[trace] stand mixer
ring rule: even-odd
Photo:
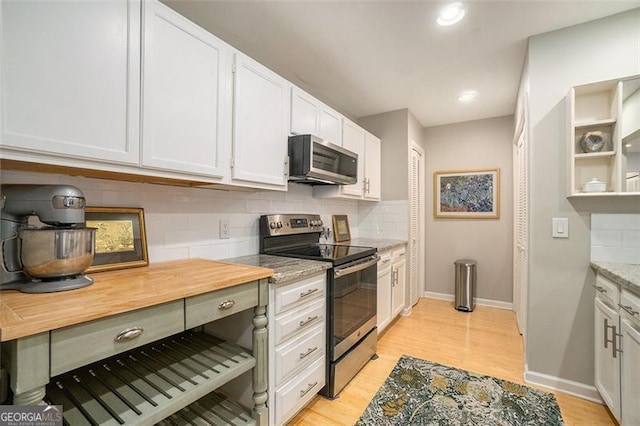
[[[29,293],[57,292],[83,287],[91,284],[94,280],[81,274],[92,264],[94,254],[95,236],[95,229],[85,227],[85,219],[84,215],[85,199],[81,191],[73,186],[63,185],[3,185],[0,189],[1,214],[0,233],[2,242],[1,251],[0,290],[13,289]],[[30,216],[36,216],[44,226],[36,227],[28,225]]]

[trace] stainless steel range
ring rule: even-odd
[[[319,215],[304,214],[261,215],[260,222],[260,252],[266,254],[331,262],[333,267],[327,270],[328,295],[327,308],[327,346],[326,385],[319,393],[334,399],[344,387],[368,361],[376,356],[377,340],[376,318],[377,302],[377,263],[379,259],[375,248],[343,245],[319,244],[323,223]]]

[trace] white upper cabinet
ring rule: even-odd
[[[357,176],[358,180],[356,184],[348,185],[316,186],[313,190],[314,197],[321,198],[339,198],[358,199],[374,201],[379,201],[381,198],[381,143],[380,139],[369,133],[359,126],[346,118],[342,118],[342,123],[343,128],[342,137],[342,147],[358,154],[358,169]]]
[[[342,115],[330,108],[309,94],[296,87],[292,87],[291,94],[291,125],[290,132],[293,134],[313,134],[327,141],[338,145],[342,145]]]
[[[231,61],[232,49],[216,37],[156,0],[144,3],[143,54],[142,166],[220,178],[228,177],[230,168],[232,84]]]
[[[140,32],[140,1],[81,1],[53,2],[5,1],[0,5],[2,18],[2,146],[24,151],[120,163],[137,164],[139,159]]]
[[[288,172],[287,151],[290,105],[290,85],[287,81],[262,65],[240,53],[235,53],[234,79],[232,183],[275,189],[286,189]]]
[[[364,169],[365,184],[363,196],[366,199],[379,201],[381,197],[381,140],[368,132],[365,135],[365,156],[364,160],[365,164]]]

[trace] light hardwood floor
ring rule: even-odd
[[[293,425],[354,425],[378,389],[382,384],[402,354],[424,359],[482,374],[489,375],[523,384],[523,348],[522,339],[517,330],[514,313],[508,310],[479,306],[471,313],[457,312],[450,302],[422,298],[409,317],[401,317],[383,333],[378,342],[378,359],[368,363],[341,393],[338,399],[331,401],[318,396],[288,424]],[[616,425],[615,421],[604,406],[558,392],[555,392],[566,425]]]

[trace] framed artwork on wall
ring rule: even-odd
[[[434,218],[487,219],[499,219],[500,195],[500,169],[494,169],[470,170],[438,171],[434,172]]]
[[[332,215],[333,226],[334,238],[336,242],[347,241],[351,240],[349,224],[347,215]]]
[[[145,226],[144,221],[144,212],[142,208],[92,207],[86,207],[85,212],[86,227],[96,228],[95,254],[92,266],[88,268],[86,272],[98,272],[144,266],[148,266],[148,257]]]

